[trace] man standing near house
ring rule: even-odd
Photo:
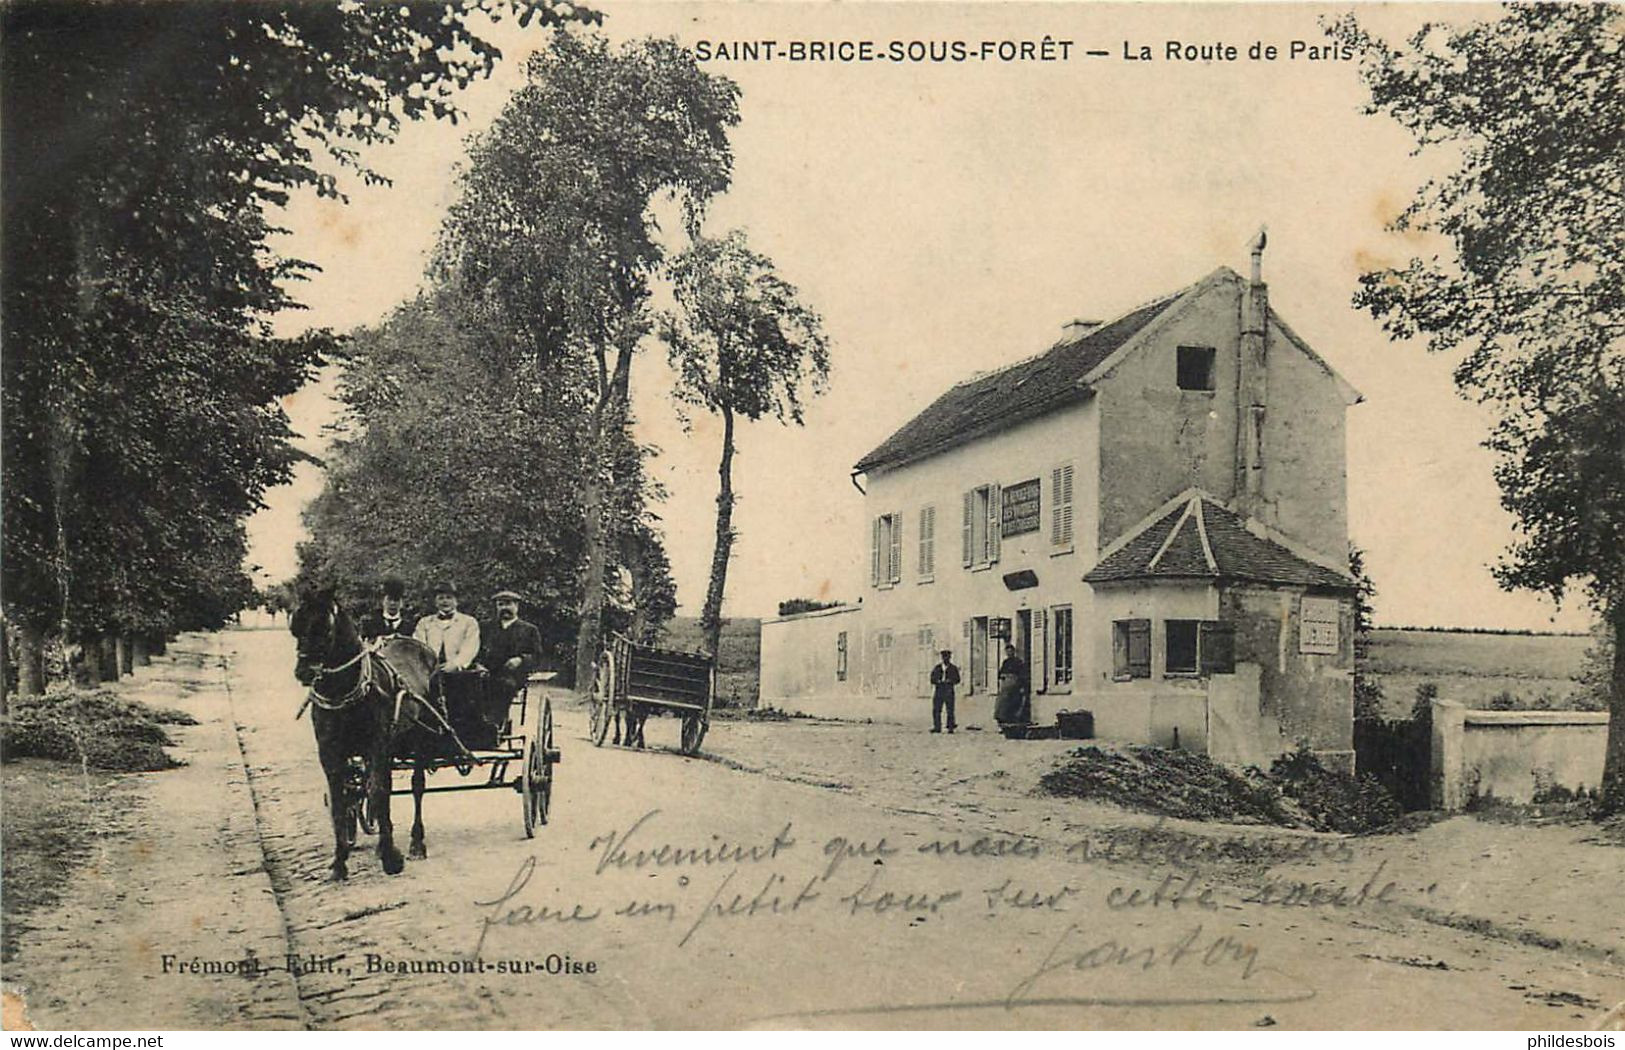
[[[941,732],[944,707],[947,715],[947,732],[951,734],[956,730],[955,711],[955,690],[961,679],[960,671],[952,662],[952,650],[941,650],[941,662],[933,667],[930,678],[933,689],[933,733]]]
[[[480,634],[478,622],[472,617],[457,611],[457,589],[449,580],[436,585],[434,593],[436,613],[420,618],[412,635],[436,653],[440,669],[447,671],[462,671],[472,666],[480,653]]]

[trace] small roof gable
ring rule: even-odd
[[[1083,579],[1091,583],[1155,579],[1190,579],[1235,580],[1352,590],[1354,583],[1350,577],[1301,557],[1280,544],[1256,534],[1242,518],[1203,492],[1196,492],[1158,518],[1108,547],[1109,552]]]
[[[954,386],[855,464],[854,471],[867,471],[880,466],[899,465],[958,445],[995,430],[1003,429],[1088,394],[1079,382],[1184,294],[1183,290],[1140,307],[1081,336],[1056,343],[1048,352]]]

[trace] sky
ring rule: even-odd
[[[955,382],[1045,350],[1072,318],[1109,319],[1226,265],[1245,273],[1248,241],[1261,224],[1270,232],[1263,268],[1274,308],[1365,397],[1347,416],[1350,538],[1366,551],[1379,624],[1583,631],[1593,619],[1577,595],[1560,613],[1544,597],[1502,592],[1488,570],[1515,535],[1491,476],[1487,410],[1460,400],[1449,381],[1454,361],[1393,340],[1350,302],[1360,272],[1448,247],[1384,231],[1434,169],[1391,119],[1361,112],[1366,97],[1354,62],[1292,54],[1292,41],[1323,45],[1319,21],[1341,9],[1289,5],[927,4],[601,4],[612,40],[659,34],[710,53],[702,68],[735,79],[742,91],[732,187],[710,207],[707,233],[741,227],[822,316],[832,341],[832,379],[799,428],[763,422],[741,428],[735,465],[737,546],[728,581],[728,614],[770,616],[787,597],[857,598],[868,555],[862,498],[849,479],[852,464]],[[366,159],[394,182],[378,189],[348,182],[349,204],[296,197],[281,220],[293,232],[275,246],[324,269],[294,292],[310,309],[277,319],[284,335],[315,325],[344,330],[376,322],[417,289],[442,216],[455,197],[466,135],[487,126],[522,78],[523,56],[545,43],[545,31],[502,24],[491,33],[506,55],[493,77],[463,93],[464,122],[413,125]],[[720,428],[701,418],[689,432],[677,421],[662,349],[651,344],[633,374],[638,436],[662,449],[650,470],[671,492],[661,512],[683,612],[697,613],[709,571]],[[250,559],[264,581],[293,574],[300,508],[321,489],[320,470],[307,465],[250,523]],[[991,58],[958,62],[788,61],[792,45],[942,46],[956,41]],[[1390,39],[1428,20],[1490,16],[1489,7],[1360,7],[1361,21]],[[330,375],[286,402],[312,452],[333,415]],[[1066,59],[1001,62],[997,54],[1048,39]],[[1235,49],[1235,60],[1168,60],[1173,43]],[[741,41],[773,42],[773,59],[735,60]],[[1275,61],[1248,58],[1252,45],[1278,47]]]

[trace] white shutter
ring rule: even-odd
[[[1001,518],[1001,489],[998,484],[988,486],[988,503],[986,553],[987,563],[996,563],[999,559],[1000,554],[1002,523]]]
[[[888,581],[894,584],[900,582],[902,573],[902,551],[903,519],[900,512],[892,512],[890,524],[888,563]]]
[[[1046,691],[1050,681],[1049,668],[1049,642],[1045,610],[1036,608],[1032,613],[1031,628],[1034,643],[1033,647],[1038,663],[1037,687],[1040,692]]]
[[[1052,516],[1051,544],[1057,547],[1070,547],[1072,543],[1073,509],[1073,467],[1071,463],[1055,468],[1052,472],[1051,494]]]
[[[934,506],[926,506],[921,510],[920,521],[919,573],[922,578],[934,577],[934,524],[935,510]]]
[[[877,517],[872,522],[872,535],[871,539],[872,557],[871,586],[878,586],[881,581],[881,519]]]
[[[973,521],[974,495],[973,491],[966,491],[963,496],[963,565],[968,568],[974,564],[975,554],[973,547]]]

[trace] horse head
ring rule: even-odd
[[[289,619],[289,628],[298,643],[295,676],[301,685],[310,686],[319,676],[324,668],[330,668],[342,663],[360,651],[359,635],[353,623],[340,607],[334,587],[323,587],[304,594]]]

